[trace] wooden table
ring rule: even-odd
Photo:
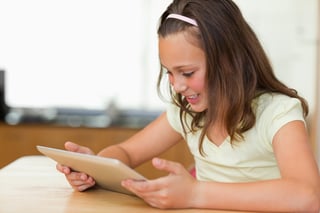
[[[56,171],[55,167],[56,163],[52,160],[43,156],[26,156],[18,159],[0,170],[0,212],[11,213],[31,212],[34,213],[42,212],[51,213],[62,213],[77,212],[75,213],[89,212],[100,213],[98,212],[135,213],[133,212],[141,213],[146,212],[150,213],[165,212],[195,212],[199,213],[206,212],[222,212],[226,213],[231,211],[199,210],[200,209],[177,210],[163,210],[152,208],[145,203],[140,198],[99,189],[95,189],[84,192],[79,192],[75,191],[71,188],[62,174]]]

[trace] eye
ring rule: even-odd
[[[183,72],[182,75],[186,77],[190,77],[195,73],[192,71],[188,72]]]

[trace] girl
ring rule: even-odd
[[[307,103],[296,91],[287,87],[276,78],[267,57],[254,33],[242,16],[237,6],[230,0],[174,0],[161,17],[158,33],[159,37],[159,55],[162,69],[159,75],[158,86],[160,94],[164,94],[164,83],[169,81],[168,88],[171,99],[166,112],[138,133],[124,142],[104,149],[97,155],[119,159],[131,167],[135,167],[151,159],[155,169],[167,171],[170,175],[153,180],[144,181],[124,180],[121,184],[151,205],[158,208],[199,208],[259,211],[320,212],[320,189],[319,172],[309,144],[305,122],[308,111]],[[196,171],[196,180],[180,164],[155,157],[179,142],[182,138],[186,141],[195,159]],[[57,169],[65,174],[68,181],[75,190],[83,191],[95,185],[93,178],[83,173],[77,173],[62,165],[57,165]],[[73,151],[94,154],[89,148],[66,142],[66,149]]]

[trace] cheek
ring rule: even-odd
[[[201,78],[197,79],[194,79],[191,83],[190,81],[189,87],[192,87],[192,89],[199,92],[203,92],[205,89],[205,83],[203,79]]]
[[[173,84],[173,76],[172,75],[168,75],[169,82],[172,86]]]

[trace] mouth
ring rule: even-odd
[[[187,101],[191,104],[195,104],[198,100],[199,98],[199,94],[193,94],[195,95],[185,96],[185,97]]]

